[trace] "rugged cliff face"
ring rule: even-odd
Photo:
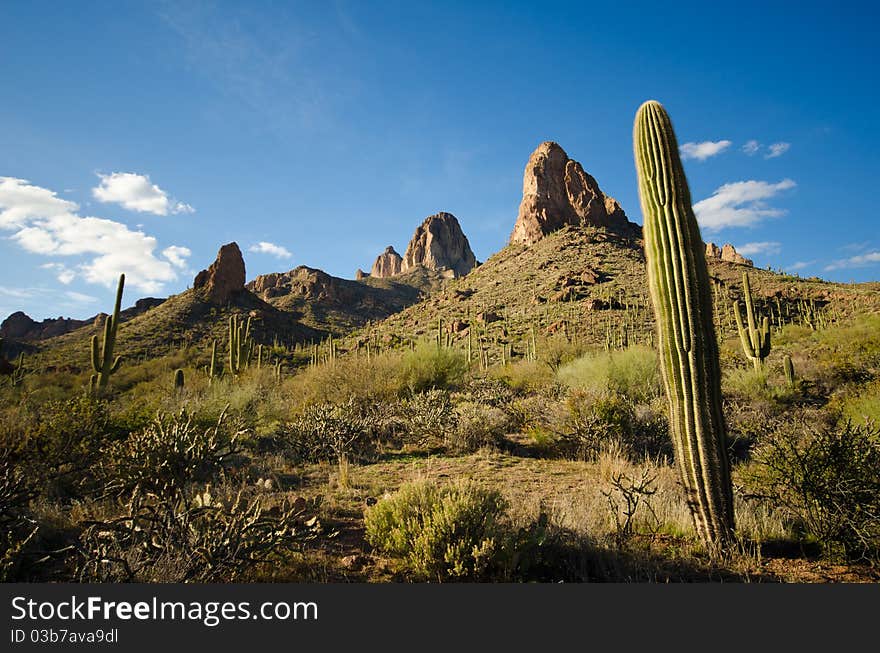
[[[753,261],[744,257],[736,251],[733,245],[729,243],[725,244],[720,249],[715,243],[711,242],[706,245],[706,258],[712,260],[717,260],[749,266],[753,266]]]
[[[400,274],[403,260],[401,256],[395,250],[393,246],[388,246],[383,253],[378,256],[371,269],[370,276],[378,278],[386,278]]]
[[[595,179],[584,171],[580,163],[571,159],[557,143],[548,141],[541,144],[531,155],[525,169],[523,184],[523,195],[517,220],[509,242],[530,245],[566,225],[604,227],[623,235],[638,235],[638,226],[629,222],[623,210],[615,199],[604,194]]]
[[[406,272],[421,266],[427,269],[443,273],[445,276],[458,277],[464,276],[478,264],[456,217],[450,213],[440,212],[427,218],[416,230],[403,257],[401,272]]]
[[[226,304],[236,295],[244,290],[245,278],[245,264],[238,243],[232,242],[221,247],[215,260],[207,269],[199,272],[193,281],[193,288],[202,295],[205,300],[218,305]]]

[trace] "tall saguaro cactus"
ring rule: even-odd
[[[113,313],[105,319],[103,342],[99,348],[97,335],[92,336],[91,343],[91,360],[94,373],[90,379],[90,387],[93,392],[105,388],[109,381],[110,376],[118,370],[121,362],[121,356],[114,356],[114,352],[124,285],[125,275],[121,274],[118,283],[117,291]]]
[[[253,351],[253,343],[250,338],[251,319],[249,316],[246,321],[239,322],[235,315],[229,317],[229,369],[232,375],[238,376],[245,369],[249,367]]]
[[[739,335],[744,353],[753,364],[756,371],[761,369],[764,361],[768,356],[771,348],[770,325],[769,317],[764,315],[759,328],[755,312],[755,307],[753,302],[748,274],[743,271],[743,287],[744,301],[746,308],[746,323],[744,325],[739,302],[734,299],[733,310]]]
[[[670,427],[677,462],[697,532],[709,549],[717,553],[728,544],[734,528],[732,489],[720,389],[720,367],[713,323],[712,297],[703,241],[692,208],[690,195],[671,121],[663,106],[655,101],[648,101],[639,108],[634,123],[634,151],[644,223],[644,235],[649,287],[656,320],[662,372],[669,405]]]

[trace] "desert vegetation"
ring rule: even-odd
[[[200,285],[123,321],[121,276],[113,311],[94,323],[43,341],[13,343],[0,362],[0,576],[1,580],[113,582],[291,581],[880,581],[880,296],[873,285],[851,286],[785,276],[720,259],[707,262],[670,121],[660,105],[648,103],[639,111],[634,138],[645,222],[644,240],[610,197],[603,217],[620,228],[574,224],[577,215],[548,234],[536,233],[521,210],[517,240],[476,269],[468,256],[466,273],[406,294],[414,301],[383,320],[338,321],[346,303],[336,296],[332,321],[320,322],[322,299],[310,298],[309,326],[244,288],[244,266],[238,246],[225,245],[215,265],[197,276]],[[259,283],[290,303],[293,273],[263,277]],[[532,155],[572,163],[558,145],[546,142]]]

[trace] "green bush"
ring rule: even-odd
[[[789,514],[794,527],[804,535],[817,541],[829,556],[840,554],[850,558],[876,556],[880,545],[880,432],[871,425],[855,426],[847,422],[838,427],[818,427],[805,423],[794,428],[789,425],[769,434],[755,450],[754,463],[744,475],[751,494],[767,499],[770,503],[783,509]]]
[[[649,401],[662,393],[662,383],[656,350],[642,345],[634,345],[626,349],[586,354],[575,360],[560,367],[557,376],[560,381],[571,388],[587,390],[597,395],[610,392],[625,396],[634,401]]]
[[[109,444],[120,435],[112,422],[106,401],[84,396],[79,396],[61,401],[50,401],[38,407],[29,407],[20,414],[18,422],[10,427],[10,431],[3,434],[3,445],[16,453],[33,474],[41,479],[43,492],[48,496],[64,497],[79,496],[96,488],[96,465],[100,456]]]
[[[850,420],[855,423],[872,422],[880,426],[880,382],[876,382],[866,387],[861,393],[856,396],[846,399],[843,404],[842,413],[843,417]]]
[[[449,485],[439,486],[429,481],[418,481],[404,484],[395,494],[382,500],[367,510],[365,516],[366,536],[369,543],[387,553],[403,558],[414,573],[423,578],[441,580],[450,579],[475,580],[486,577],[496,563],[496,557],[502,549],[506,534],[505,523],[507,505],[501,494],[470,482],[459,482]]]
[[[468,370],[467,357],[458,349],[439,347],[430,343],[422,343],[413,350],[405,354],[402,361],[400,371],[400,379],[404,387],[412,393],[419,393],[433,388],[442,389],[452,388],[461,382]]]

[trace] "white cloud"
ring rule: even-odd
[[[768,147],[769,152],[765,155],[765,159],[775,158],[780,156],[789,150],[792,144],[785,142],[778,142],[770,145]]]
[[[796,183],[790,179],[784,179],[776,184],[753,180],[727,183],[716,189],[713,195],[694,204],[693,208],[701,227],[710,231],[716,231],[724,228],[750,226],[765,218],[778,217],[785,214],[784,210],[768,207],[765,201],[784,191],[795,187]]]
[[[188,248],[180,246],[169,246],[162,251],[162,256],[168,260],[174,267],[185,270],[187,263],[186,259],[191,255],[191,250]]]
[[[73,291],[67,291],[65,294],[66,297],[73,301],[77,303],[93,303],[98,301],[98,298],[93,296]]]
[[[810,261],[799,261],[792,264],[786,267],[786,269],[794,271],[800,270],[808,267],[816,263],[815,259]]]
[[[0,177],[0,228],[8,229],[23,227],[33,218],[67,214],[79,209],[76,203],[58,198],[56,192],[40,187],[31,185],[25,180],[9,177]]]
[[[25,299],[26,298],[30,298],[34,296],[34,290],[30,289],[9,288],[4,286],[0,286],[0,295],[9,297]]]
[[[115,172],[109,175],[97,174],[101,180],[100,185],[92,189],[93,196],[102,203],[117,203],[127,209],[139,212],[146,212],[158,215],[163,215],[194,212],[193,206],[180,202],[175,202],[168,198],[168,194],[157,185],[152,183],[148,175],[122,172]]]
[[[779,254],[781,251],[781,245],[779,242],[769,241],[763,241],[761,242],[755,242],[747,243],[736,248],[739,253],[745,256],[756,255],[768,255]]]
[[[751,139],[744,144],[741,148],[743,152],[749,156],[752,156],[758,152],[761,146],[761,145],[757,140]]]
[[[260,253],[272,255],[280,259],[289,259],[293,256],[291,252],[282,246],[270,242],[263,241],[251,246],[247,251],[254,253]]]
[[[854,256],[836,261],[826,266],[824,270],[828,271],[847,268],[864,267],[880,263],[880,251],[874,251]]]
[[[65,265],[61,263],[51,262],[39,266],[43,269],[55,270],[56,274],[56,277],[58,281],[65,285],[69,285],[76,277],[76,273]]]
[[[177,279],[178,273],[166,253],[164,261],[154,254],[157,246],[157,239],[139,230],[134,231],[122,223],[102,218],[81,216],[76,212],[80,209],[75,203],[59,199],[53,191],[33,185],[24,180],[0,176],[0,228],[15,231],[10,238],[28,252],[49,256],[84,256],[88,259],[76,266],[77,273],[88,282],[114,287],[120,273],[125,273],[127,285],[150,294],[160,292],[164,284]],[[177,261],[182,259],[184,247],[171,250]],[[69,277],[70,272],[60,271],[59,277],[61,281]]]
[[[717,142],[707,141],[697,143],[693,142],[684,143],[679,148],[683,159],[694,159],[702,161],[721,153],[729,147],[732,143],[728,140],[722,140]]]

